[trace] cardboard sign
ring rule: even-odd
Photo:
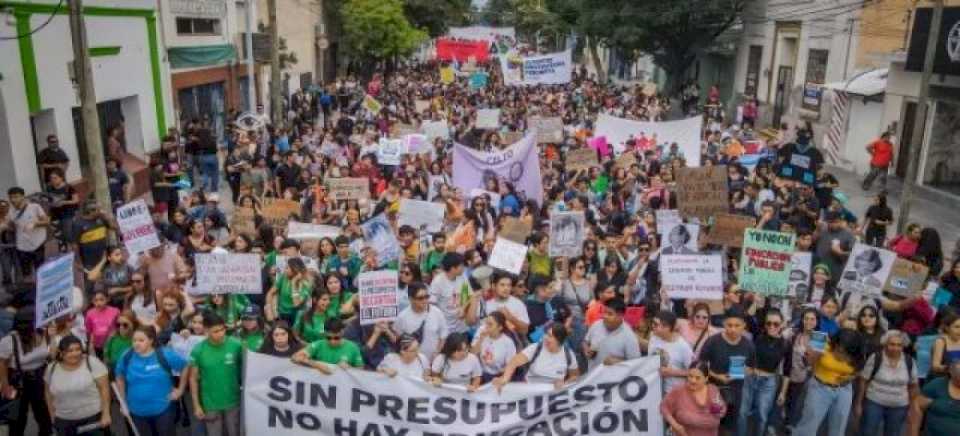
[[[422,114],[431,108],[431,104],[429,100],[415,100],[414,103],[415,111]]]
[[[499,233],[499,236],[511,241],[522,244],[524,244],[527,238],[532,232],[532,224],[518,218],[508,217],[503,220],[502,228]]]
[[[635,154],[631,152],[627,152],[622,154],[618,157],[616,161],[616,165],[620,167],[625,169],[629,169],[630,167],[638,162],[637,158]]]
[[[301,211],[300,204],[292,200],[269,198],[262,199],[263,206],[261,215],[265,223],[275,228],[282,229],[286,228],[288,222],[292,219],[299,219]]]
[[[791,268],[791,260],[794,249],[795,234],[761,230],[751,228],[745,230],[744,239],[739,268],[739,285],[741,289],[764,295],[782,296],[787,294]]]
[[[929,272],[929,267],[903,259],[897,258],[894,262],[889,275],[885,284],[883,290],[890,293],[906,297],[911,297],[919,295],[923,292]]]
[[[537,143],[559,143],[563,141],[563,124],[560,117],[530,117],[528,121],[528,130],[537,130]]]
[[[710,217],[722,213],[727,213],[729,209],[727,174],[726,165],[698,168],[679,168],[676,175],[677,187],[677,200],[678,208],[684,217],[697,217],[705,221]]]
[[[853,247],[841,276],[838,286],[841,290],[867,295],[880,296],[897,258],[894,252],[878,248],[862,243],[857,243]]]
[[[742,247],[743,243],[744,231],[756,225],[756,219],[750,216],[721,213],[716,215],[716,220],[706,238],[706,243],[731,247]]]
[[[662,255],[660,265],[663,280],[662,287],[670,299],[690,299],[721,300],[723,295],[723,278],[722,257],[718,255]]]
[[[369,184],[369,180],[365,178],[329,178],[325,180],[332,200],[366,199],[370,197]]]
[[[522,268],[529,247],[498,236],[487,265],[515,274],[519,274]]]
[[[70,253],[45,263],[37,269],[36,280],[35,327],[39,328],[72,311],[73,302],[74,273],[73,268],[75,255]]]
[[[571,150],[566,155],[566,170],[570,171],[587,170],[600,165],[597,157],[597,153],[595,150],[588,148],[581,148],[579,149]]]
[[[571,257],[580,256],[582,249],[584,240],[586,236],[585,221],[585,216],[583,212],[553,212],[550,220],[549,255],[552,257]]]
[[[359,316],[361,325],[368,325],[383,321],[393,321],[398,316],[398,273],[394,270],[382,270],[361,273],[357,279],[359,294]]]
[[[446,208],[444,204],[410,199],[402,199],[400,203],[398,222],[399,226],[408,225],[419,231],[424,231],[432,233],[439,232],[442,230]]]
[[[495,130],[500,128],[500,109],[479,109],[477,111],[475,128],[480,129],[486,129]]]
[[[289,221],[287,228],[287,237],[291,239],[305,240],[310,239],[316,240],[326,238],[336,238],[340,233],[340,228],[336,226],[312,224],[313,223],[303,223],[296,221]]]
[[[116,213],[117,223],[121,233],[124,244],[130,254],[135,254],[144,252],[150,249],[161,245],[158,234],[148,207],[143,199],[140,199],[127,204],[117,209]]]
[[[255,219],[256,213],[253,208],[237,207],[233,211],[231,217],[231,228],[239,234],[254,237],[256,236],[256,226]]]
[[[191,294],[259,294],[263,293],[262,286],[261,262],[259,254],[231,253],[197,253],[195,257],[196,275],[188,289]]]
[[[391,132],[392,136],[397,137],[402,137],[406,135],[418,133],[418,129],[414,125],[408,124],[399,123],[395,124],[391,127]]]

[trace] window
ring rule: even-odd
[[[177,31],[178,35],[220,35],[220,22],[218,19],[196,18],[190,18],[178,17],[176,20]]]
[[[826,71],[829,51],[820,49],[809,49],[802,103],[802,108],[819,113],[822,97],[822,86],[825,82],[826,78]]]
[[[744,91],[744,95],[756,97],[759,82],[760,68],[763,47],[759,45],[751,45],[749,48],[748,61],[745,85]]]

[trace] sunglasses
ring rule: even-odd
[[[132,326],[132,324],[131,323],[123,322],[118,322],[117,325],[118,327],[123,328],[128,328]]]

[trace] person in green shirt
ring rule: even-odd
[[[421,264],[421,272],[428,275],[433,269],[440,268],[442,259],[446,252],[446,234],[438,232],[434,234],[432,239],[433,249],[428,252]]]
[[[323,289],[314,291],[312,304],[310,308],[302,312],[297,318],[293,327],[293,331],[296,337],[303,343],[311,343],[324,338],[324,327],[327,320],[331,318],[328,314],[327,311],[331,303],[329,293]]]
[[[358,368],[364,366],[360,348],[356,343],[343,337],[343,332],[345,328],[343,321],[337,318],[327,320],[325,327],[325,338],[311,343],[305,348],[297,352],[293,357],[294,362],[313,367],[326,374],[331,373],[327,365],[337,365],[342,368],[353,367]]]
[[[243,355],[243,346],[237,338],[227,336],[227,329],[224,319],[213,313],[206,313],[203,322],[208,337],[195,346],[189,356],[189,381],[195,416],[202,421],[207,434],[216,435],[239,435],[241,426],[240,415],[240,397]]]
[[[205,302],[206,309],[215,313],[225,320],[228,330],[232,332],[238,329],[242,312],[250,305],[250,301],[245,295],[239,294],[214,294],[207,297]]]
[[[288,260],[287,267],[271,288],[267,295],[267,304],[274,308],[276,317],[287,321],[290,326],[294,323],[297,313],[304,308],[313,287],[313,283],[301,258],[295,257]]]
[[[917,397],[911,401],[910,409],[908,417],[908,429],[907,434],[911,436],[955,435],[960,433],[960,360],[953,360],[948,368],[948,376],[936,378],[926,383]]]
[[[246,350],[255,351],[259,350],[264,340],[264,328],[260,314],[260,310],[254,305],[249,305],[245,307],[240,315],[240,326],[235,337],[239,339]]]
[[[552,272],[553,264],[548,254],[549,238],[544,232],[536,232],[530,236],[531,245],[527,257],[529,265],[529,271],[530,275],[537,274],[548,277],[552,277]]]
[[[137,319],[134,313],[130,311],[123,311],[117,318],[116,322],[117,328],[113,334],[108,338],[104,345],[104,358],[107,368],[112,371],[122,355],[126,351],[132,347],[132,336],[138,325]]]
[[[352,316],[355,312],[357,302],[356,295],[347,291],[345,285],[345,279],[340,275],[336,273],[332,273],[325,277],[324,281],[330,302],[326,310],[327,318],[339,317],[346,318]]]
[[[350,250],[350,239],[343,235],[339,235],[335,240],[336,250],[336,255],[329,257],[324,264],[321,271],[325,274],[337,273],[347,279],[347,283],[351,283],[355,279],[359,273],[362,265],[361,259]]]

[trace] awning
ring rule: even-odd
[[[231,44],[181,47],[168,48],[168,58],[172,68],[189,68],[223,64],[229,61],[236,59],[236,48]]]
[[[885,92],[888,74],[888,68],[883,68],[869,71],[856,75],[845,81],[841,82],[836,82],[823,85],[824,88],[865,96],[871,96],[883,93]]]

